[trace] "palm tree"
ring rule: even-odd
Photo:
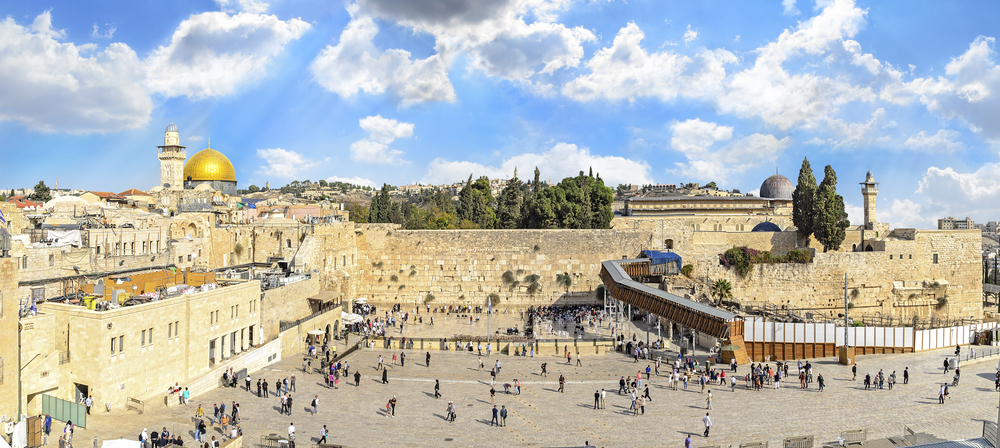
[[[565,272],[561,274],[557,274],[556,279],[556,283],[566,288],[566,292],[568,295],[568,289],[572,286],[573,282],[572,276],[568,273]]]
[[[721,300],[730,299],[733,297],[731,283],[726,279],[717,279],[711,286],[711,293],[713,297],[716,297],[716,306],[721,305]]]

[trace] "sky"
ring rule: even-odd
[[[833,166],[853,224],[862,220],[860,184],[870,168],[879,184],[878,219],[895,227],[935,228],[941,216],[1000,221],[1000,70],[996,48],[1000,2],[800,0],[738,1],[606,0],[215,0],[156,2],[2,1],[0,5],[0,188],[30,188],[40,180],[66,188],[105,191],[148,189],[160,183],[157,151],[168,123],[176,123],[189,156],[211,144],[233,161],[240,187],[285,184],[292,180],[338,180],[374,186],[457,182],[475,176],[531,178],[534,167],[553,182],[592,168],[609,185],[715,181],[722,188],[755,193],[764,179],[778,171],[795,182],[803,159],[808,157],[819,182],[826,164]]]

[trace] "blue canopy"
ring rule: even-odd
[[[651,250],[642,250],[642,256],[651,259],[651,265],[657,265],[671,263],[677,263],[678,265],[682,264],[681,257],[675,253],[671,252]]]

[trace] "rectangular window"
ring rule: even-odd
[[[124,335],[120,335],[122,336],[119,336],[119,343],[118,341],[119,349],[119,353],[121,353],[123,352],[124,342]]]
[[[140,344],[141,346],[145,346],[146,344],[146,330],[142,330],[141,333],[141,337]]]
[[[890,254],[890,258],[888,259],[892,260],[893,259],[893,255]]]
[[[153,328],[151,328],[148,330],[149,334],[149,338],[148,340],[149,344],[153,344]]]
[[[183,256],[179,256],[178,259],[178,263],[183,263]]]
[[[933,264],[938,264],[938,254],[933,254]]]
[[[238,310],[239,305],[235,305],[235,315],[238,319],[239,313],[239,308]]]
[[[116,345],[117,339],[114,337],[112,337],[111,340],[111,353],[113,356],[116,352]]]
[[[908,259],[912,259],[912,254],[909,254]]]
[[[172,336],[173,332],[173,323],[168,323],[168,338],[169,340]]]
[[[902,260],[904,258],[902,253],[901,255],[900,253],[899,259]]]
[[[54,254],[50,254],[48,260],[50,268],[52,266],[54,266]]]
[[[174,337],[177,337],[179,334],[179,321],[175,321],[174,324]]]

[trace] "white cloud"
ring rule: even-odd
[[[436,54],[431,58],[440,58],[442,77],[447,82],[447,66],[460,52],[469,58],[468,68],[513,82],[534,95],[549,96],[557,91],[551,83],[535,79],[540,76],[549,75],[562,68],[578,66],[584,54],[582,43],[596,40],[593,32],[582,27],[569,28],[555,21],[557,14],[571,2],[567,0],[514,0],[486,1],[464,0],[361,0],[348,8],[355,20],[365,20],[369,17],[379,17],[413,29],[414,33],[426,33],[434,37]],[[526,16],[535,20],[530,23],[525,22]],[[455,96],[451,93],[448,100]]]
[[[0,121],[17,121],[32,131],[49,132],[64,132],[73,134],[114,132],[137,128],[148,122],[153,106],[151,98],[143,87],[142,65],[134,51],[125,44],[113,43],[101,50],[94,44],[78,45],[58,41],[65,36],[65,31],[53,29],[51,13],[47,11],[35,18],[30,27],[20,26],[10,16],[0,22]]]
[[[687,158],[687,162],[676,162],[677,169],[668,171],[696,179],[714,179],[725,185],[725,177],[765,163],[775,161],[790,144],[788,137],[779,140],[772,135],[756,134],[741,138],[718,148],[713,148],[717,142],[727,142],[733,138],[733,128],[709,122],[703,122],[699,118],[672,124],[673,136],[671,140],[671,149],[680,152]]]
[[[965,148],[964,142],[956,141],[960,137],[960,133],[956,131],[947,129],[941,129],[935,134],[929,135],[922,131],[908,138],[903,145],[904,147],[918,151],[934,153],[943,153],[948,154]]]
[[[203,140],[203,137],[198,135],[193,135],[191,136],[187,136],[186,135],[185,140],[189,142],[195,142]]]
[[[691,29],[691,25],[688,25],[683,37],[686,46],[687,45],[698,38],[698,32]]]
[[[100,38],[111,39],[117,29],[115,24],[105,24],[105,29],[103,30],[95,23],[92,30],[91,37],[96,38]]]
[[[350,145],[351,159],[360,162],[382,164],[393,164],[406,162],[399,158],[404,152],[389,148],[389,145],[398,138],[408,138],[413,135],[414,125],[410,123],[400,122],[377,115],[359,119],[361,128],[371,134],[368,138],[354,142]]]
[[[849,220],[852,225],[864,225],[864,211],[862,207],[854,205],[850,203],[845,201],[845,211],[847,212]]]
[[[358,17],[351,20],[341,34],[339,43],[335,46],[328,46],[310,63],[310,69],[317,82],[326,89],[346,98],[351,97],[360,91],[371,94],[389,93],[400,99],[403,104],[416,102],[445,101],[450,102],[455,100],[454,90],[448,78],[448,65],[441,56],[436,54],[425,59],[411,60],[409,52],[393,48],[380,54],[372,41],[378,32],[378,27],[370,17]]]
[[[470,173],[477,177],[485,175],[491,178],[503,178],[512,175],[515,168],[519,168],[519,176],[526,180],[537,166],[543,179],[551,178],[554,183],[564,178],[578,175],[580,171],[588,172],[593,167],[595,176],[599,174],[606,185],[613,186],[620,184],[645,184],[654,183],[650,174],[651,168],[645,161],[628,159],[624,157],[593,155],[588,148],[566,143],[556,143],[553,147],[540,153],[526,153],[514,156],[503,161],[498,167],[465,161],[449,161],[438,157],[428,164],[428,172],[421,182],[432,184],[449,183],[467,179]]]
[[[972,131],[982,134],[987,140],[993,141],[1000,140],[1000,98],[996,95],[1000,90],[1000,66],[995,62],[994,37],[978,36],[964,54],[951,60],[945,67],[945,75],[937,78],[918,78],[906,83],[900,82],[888,86],[879,94],[882,98],[897,104],[908,104],[917,98],[930,112],[936,112],[949,119],[957,117],[965,122]]]
[[[224,11],[235,12],[241,11],[254,14],[260,14],[266,12],[269,6],[269,3],[251,0],[215,0]]]
[[[800,23],[795,31],[785,30],[776,40],[757,50],[759,55],[753,67],[733,75],[724,94],[717,99],[717,106],[720,112],[735,114],[742,117],[760,117],[766,124],[775,125],[784,130],[796,125],[816,126],[824,120],[834,117],[838,112],[841,105],[855,101],[872,101],[876,97],[870,88],[854,86],[843,80],[824,77],[809,73],[791,74],[781,66],[790,58],[802,55],[821,56],[831,51],[831,45],[857,34],[865,22],[866,11],[856,8],[852,0],[837,0],[827,7],[818,15]]]
[[[783,15],[797,15],[801,12],[795,7],[796,0],[783,0],[781,1],[783,8]]]
[[[261,166],[257,173],[259,174],[275,176],[281,178],[286,178],[295,179],[298,174],[303,171],[319,164],[319,163],[306,158],[301,154],[294,151],[280,148],[272,149],[259,149],[255,152],[258,158],[264,159],[267,165]]]
[[[326,179],[327,182],[339,182],[376,188],[377,184],[373,181],[366,178],[362,178],[357,176],[353,177],[347,177],[333,176]]]
[[[978,221],[996,220],[1000,212],[1000,163],[986,163],[973,172],[966,173],[958,172],[950,167],[943,168],[931,167],[924,173],[917,192],[923,195],[928,203],[936,212],[932,219],[948,216],[963,217],[969,216]]]
[[[924,213],[923,206],[908,199],[901,200],[897,199],[893,199],[888,211],[877,211],[879,221],[888,222],[892,228],[936,228],[936,219],[923,216]],[[878,201],[878,205],[882,206],[885,201]]]
[[[679,96],[696,97],[708,97],[721,92],[722,82],[726,75],[724,65],[737,62],[735,55],[723,49],[703,52],[693,58],[668,51],[650,54],[639,45],[645,35],[635,23],[631,22],[620,30],[611,47],[599,50],[586,64],[592,73],[576,78],[564,85],[561,93],[578,101],[591,101],[601,98],[632,101],[640,97],[655,97],[667,102]]]
[[[182,96],[201,98],[226,95],[234,92],[241,86],[261,78],[272,59],[283,51],[285,45],[301,36],[311,25],[297,18],[283,21],[273,15],[242,13],[231,15],[224,12],[207,12],[190,16],[180,24],[174,33],[168,46],[161,46],[151,52],[147,60],[147,84],[151,90],[169,97]]]

